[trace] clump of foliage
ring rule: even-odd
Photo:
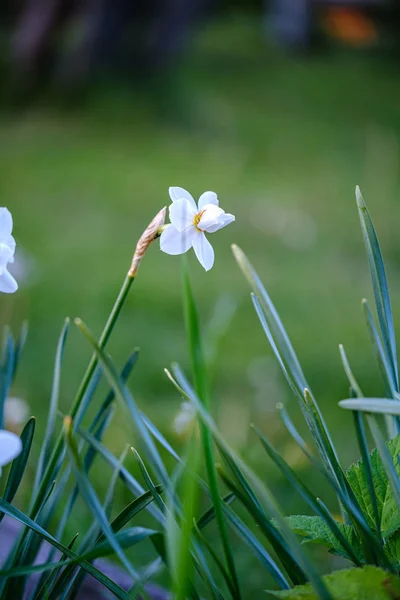
[[[376,323],[365,300],[362,305],[386,387],[387,398],[365,398],[352,372],[343,347],[340,351],[350,388],[349,398],[341,402],[343,408],[351,411],[362,459],[346,471],[341,465],[326,424],[277,311],[250,262],[240,248],[233,246],[234,256],[253,289],[252,299],[258,318],[287,381],[303,413],[315,447],[311,451],[282,404],[276,408],[289,433],[318,472],[325,478],[341,514],[340,520],[290,466],[256,426],[253,430],[264,450],[282,472],[288,484],[308,505],[313,515],[283,516],[273,493],[222,436],[212,416],[212,399],[200,324],[187,264],[183,262],[183,300],[192,374],[190,380],[176,363],[165,373],[183,399],[191,405],[196,423],[189,431],[184,454],[180,456],[138,406],[127,383],[139,355],[135,349],[120,373],[105,350],[136,275],[138,265],[129,270],[99,341],[79,318],[74,323],[94,353],[69,412],[60,421],[58,404],[63,356],[70,325],[67,319],[59,337],[48,418],[28,507],[22,512],[13,502],[28,464],[36,422],[31,418],[21,432],[22,452],[11,465],[0,502],[0,519],[7,515],[23,526],[0,571],[0,598],[7,600],[18,598],[71,600],[79,595],[84,577],[89,574],[103,586],[104,596],[124,599],[149,596],[147,581],[166,570],[171,593],[176,600],[207,598],[215,600],[244,598],[235,563],[233,539],[255,555],[273,583],[270,597],[333,600],[400,598],[400,392],[393,323],[386,277],[377,237],[361,194],[357,189],[357,202],[373,283],[377,316]],[[138,451],[134,451],[147,490],[124,465],[125,453],[117,459],[106,447],[103,439],[118,405],[130,423]],[[0,416],[14,378],[25,338],[25,331],[17,341],[6,332],[0,380]],[[349,561],[349,568],[322,576],[306,550],[308,543],[317,543]],[[93,523],[83,536],[65,540],[66,526],[80,497],[93,515]],[[106,575],[94,560],[113,555],[132,578],[127,590]],[[90,478],[93,462],[99,460],[109,467],[109,484],[106,497],[101,500]],[[83,425],[89,406],[93,409],[93,395],[104,377],[111,388],[88,427]],[[128,555],[129,549],[151,541],[154,554],[146,566],[138,566]],[[113,501],[118,480],[125,486],[132,500],[114,516]],[[34,562],[43,541],[52,549],[43,565]],[[208,537],[207,526],[215,520],[219,539]],[[365,425],[369,428],[377,448],[370,452]],[[150,515],[152,527],[139,526],[144,511]],[[62,519],[54,520],[59,505],[63,506]],[[246,521],[239,515],[239,506],[249,513]],[[199,510],[204,501],[210,505],[204,513]],[[384,415],[385,433],[382,429],[380,413]],[[151,230],[150,242],[159,232]],[[172,458],[176,467],[168,470]],[[32,574],[39,574],[32,586]]]

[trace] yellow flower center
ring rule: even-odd
[[[205,211],[203,210],[197,214],[195,215],[193,223],[196,228],[200,231],[203,231],[198,227],[199,221],[200,223],[201,218]]]

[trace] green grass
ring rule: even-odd
[[[40,422],[48,407],[55,346],[65,316],[79,316],[99,335],[127,269],[138,237],[155,213],[168,202],[168,185],[181,185],[197,195],[208,189],[218,192],[222,207],[236,215],[236,223],[213,237],[217,260],[211,272],[206,274],[191,255],[191,275],[203,322],[207,321],[220,294],[228,292],[241,302],[220,354],[213,398],[224,434],[265,470],[265,460],[248,425],[251,419],[282,449],[290,453],[292,448],[274,411],[275,401],[291,400],[290,392],[273,366],[272,356],[253,310],[247,286],[231,254],[230,243],[237,242],[248,254],[276,304],[346,465],[358,456],[350,418],[336,404],[349,393],[337,346],[343,342],[357,378],[367,396],[383,393],[360,307],[361,297],[373,298],[354,196],[355,185],[360,184],[378,231],[387,268],[397,332],[400,324],[400,297],[398,224],[400,216],[398,159],[400,79],[385,57],[339,52],[307,58],[282,56],[263,42],[257,23],[238,19],[211,24],[195,36],[192,49],[181,68],[171,77],[164,101],[111,84],[94,92],[84,107],[66,112],[40,105],[0,116],[0,203],[13,211],[17,243],[31,261],[32,276],[15,297],[1,297],[1,320],[17,326],[25,317],[30,320],[30,334],[14,393],[27,399]],[[183,323],[179,259],[160,253],[155,243],[144,261],[109,348],[119,364],[136,345],[142,353],[130,385],[138,403],[173,440],[171,421],[181,402],[162,372],[173,359],[189,366]],[[69,406],[91,353],[78,331],[72,331],[67,346],[61,384],[61,405]],[[135,444],[121,418],[108,439],[109,448],[120,454],[126,441]],[[258,369],[262,393],[252,383],[256,363],[269,356],[272,384],[265,369]],[[287,219],[283,234],[276,231],[275,219]],[[289,507],[287,489],[276,486]],[[287,244],[287,237],[295,237],[296,247]],[[254,575],[252,586],[262,585]],[[246,556],[240,566],[246,572]]]

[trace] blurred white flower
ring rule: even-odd
[[[22,443],[20,438],[15,434],[11,432],[4,430],[0,430],[0,476],[1,474],[1,468],[10,462],[19,455],[22,449]]]
[[[189,402],[186,401],[181,403],[180,411],[176,414],[173,424],[173,428],[176,434],[180,437],[186,437],[191,431],[195,423],[196,417],[196,410],[194,406]]]
[[[8,397],[5,404],[4,411],[4,420],[7,427],[13,431],[19,430],[21,425],[25,424],[29,414],[29,407],[28,403],[24,400],[17,397]]]
[[[203,193],[200,197],[197,205],[190,193],[179,187],[169,187],[169,194],[173,203],[169,208],[169,213],[171,224],[166,227],[160,238],[160,247],[163,252],[172,255],[183,254],[192,247],[200,263],[206,271],[210,270],[214,263],[214,251],[204,233],[214,233],[232,222],[236,219],[232,214],[226,213],[220,208],[217,196],[214,192],[208,191]]]
[[[16,243],[12,235],[13,222],[11,214],[7,208],[1,206],[0,211],[0,292],[7,293],[13,293],[18,289],[18,285],[12,275],[8,272],[7,267],[8,263],[12,263],[14,260],[14,255]]]
[[[19,289],[23,287],[26,288],[36,284],[40,279],[42,275],[41,274],[39,265],[33,255],[27,250],[19,245],[16,249],[13,263],[8,266],[9,273],[18,281]]]

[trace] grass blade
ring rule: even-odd
[[[172,447],[166,439],[162,434],[144,413],[141,413],[142,418],[143,422],[149,431],[152,435],[161,445],[177,462],[181,462],[182,460],[175,450]]]
[[[117,467],[118,463],[118,459],[102,444],[95,439],[91,434],[79,428],[78,434],[82,436],[88,444],[95,448],[97,452],[107,463],[112,469]],[[120,472],[120,477],[129,490],[135,495],[140,495],[144,493],[144,489],[125,467],[121,467]],[[160,512],[158,508],[150,504],[147,508],[154,518],[161,523],[164,523],[164,515]]]
[[[356,197],[361,226],[368,257],[379,324],[385,353],[392,372],[393,379],[396,385],[396,391],[399,391],[399,382],[395,338],[391,306],[387,281],[382,255],[377,236],[367,208],[359,187],[357,185],[356,190]]]
[[[123,564],[127,571],[135,582],[139,580],[138,575],[125,555],[116,539],[113,531],[109,523],[106,515],[88,479],[85,475],[80,461],[76,444],[72,436],[72,424],[71,419],[66,417],[64,420],[64,424],[67,448],[75,476],[82,496],[93,515],[96,519],[110,545]],[[119,467],[119,460],[117,464]]]
[[[215,516],[215,509],[212,504],[196,521],[196,526],[201,530],[214,520]],[[236,496],[233,492],[229,492],[226,496],[222,498],[223,504],[224,507],[228,506],[234,501]]]
[[[53,441],[55,426],[57,415],[60,386],[61,368],[65,345],[69,329],[70,320],[67,318],[62,329],[58,342],[54,367],[53,380],[48,418],[42,446],[38,461],[33,488],[33,499],[37,496],[38,489],[43,477],[44,467],[49,458],[50,448]]]
[[[111,359],[97,343],[94,337],[85,325],[80,319],[76,319],[75,323],[92,346],[104,370],[105,375],[114,391],[116,398],[121,402],[123,406],[127,407],[134,427],[139,437],[142,441],[150,464],[162,484],[166,487],[169,482],[169,477],[164,465],[151,436],[142,421],[140,413],[132,396],[124,382],[121,379]]]
[[[351,559],[356,566],[361,566],[361,563],[353,551],[352,547],[347,540],[342,534],[334,518],[327,509],[322,509],[316,497],[306,485],[305,485],[297,474],[280,455],[265,436],[256,428],[253,428],[259,437],[264,448],[270,457],[283,474],[286,480],[297,492],[317,515],[322,517]]]
[[[44,540],[66,555],[71,558],[77,559],[77,563],[96,579],[105,586],[121,600],[131,600],[131,597],[121,588],[92,565],[83,561],[72,551],[59,542],[49,534],[41,527],[31,519],[20,511],[2,499],[0,497],[0,511],[15,519],[39,535]]]
[[[235,243],[232,247],[232,251],[237,262],[242,272],[248,281],[255,294],[260,299],[263,311],[268,321],[273,336],[286,363],[289,367],[297,386],[301,393],[304,388],[309,387],[299,361],[281,320],[277,311],[263,285],[257,273],[244,253]]]
[[[373,564],[377,564],[381,563],[387,569],[392,572],[392,567],[374,534],[369,527],[366,521],[363,513],[348,482],[346,488],[342,489],[337,482],[318,460],[313,457],[308,450],[305,442],[298,432],[282,404],[277,406],[281,417],[288,431],[293,438],[313,465],[327,480],[336,492],[359,536],[367,561]]]
[[[349,410],[356,411],[360,411],[368,413],[376,413],[386,415],[400,415],[400,401],[383,398],[368,398],[362,397],[354,399],[354,398],[345,399],[339,402],[339,407]]]
[[[103,558],[111,555],[115,553],[114,547],[105,539],[92,549],[85,553],[69,559],[61,559],[52,563],[47,562],[40,564],[26,565],[12,569],[0,571],[1,576],[15,577],[19,577],[39,572],[44,572],[55,569],[76,564],[84,561],[91,562],[99,558]],[[122,549],[128,549],[146,539],[159,533],[158,531],[140,527],[133,527],[116,533],[115,538]],[[70,543],[66,549],[72,549]],[[74,542],[78,534],[73,537]]]
[[[173,575],[173,597],[177,600],[185,600],[187,591],[191,596],[196,590],[192,582],[193,572],[193,530],[194,516],[198,508],[199,497],[196,478],[193,474],[198,472],[200,454],[196,437],[192,435],[189,441],[186,459],[187,469],[179,464],[176,472],[171,482],[171,486],[167,492],[167,512],[166,533],[168,553]],[[182,486],[183,506],[178,524],[175,513],[175,495],[179,478],[182,478]]]
[[[157,505],[161,512],[165,512],[165,505],[160,495],[157,490],[157,488],[153,482],[139,454],[134,448],[131,448],[131,452],[132,451],[138,463],[144,479],[147,486],[153,497],[155,504]]]
[[[15,371],[15,346],[14,339],[8,327],[6,327],[4,334],[2,360],[0,368],[0,429],[4,429],[4,409],[6,398],[8,397],[11,386],[12,385],[13,375]]]
[[[307,579],[306,575],[297,563],[289,547],[286,543],[279,529],[273,524],[270,513],[265,511],[262,505],[253,491],[242,471],[235,462],[223,448],[219,447],[220,452],[225,462],[233,474],[237,483],[235,484],[220,467],[219,472],[222,479],[229,489],[235,493],[240,501],[257,524],[264,536],[267,538],[289,576],[295,585],[304,584]]]
[[[307,386],[301,389],[295,385],[293,378],[297,374],[289,373],[273,337],[270,327],[258,298],[255,294],[252,294],[252,300],[258,317],[281,368],[292,390],[297,398],[304,417],[311,433],[322,460],[326,466],[339,481],[343,480],[343,475],[336,452],[319,408],[315,400]]]
[[[64,454],[64,436],[61,431],[50,457],[45,470],[33,505],[30,512],[31,514],[35,513],[48,486],[54,477],[59,468],[60,461]],[[128,273],[123,283],[99,340],[98,347],[103,348],[106,346],[114,328],[135,277]],[[72,419],[74,419],[78,413],[88,387],[96,369],[98,361],[96,352],[92,357],[79,388],[70,412]]]
[[[14,380],[16,376],[17,368],[18,368],[22,353],[27,339],[28,331],[28,321],[23,321],[18,339],[15,347],[14,366],[13,374],[12,379]]]
[[[393,372],[385,354],[382,344],[382,342],[378,332],[370,309],[367,300],[363,298],[362,303],[362,307],[370,335],[376,351],[378,362],[389,397],[393,397],[396,391],[396,383],[393,377]]]
[[[229,446],[221,435],[213,420],[187,381],[177,364],[174,369],[178,387],[188,393],[188,397],[195,407],[199,416],[205,425],[208,427],[219,447],[224,449],[238,469],[243,471],[259,494],[267,511],[268,515],[277,521],[292,554],[300,569],[303,570],[316,592],[322,600],[331,600],[331,597],[315,568],[306,556],[300,544],[295,536],[287,525],[269,491],[252,471],[236,454]],[[169,375],[172,381],[175,381],[173,377]]]
[[[20,436],[22,443],[22,450],[19,456],[13,461],[8,477],[3,497],[7,502],[11,503],[18,489],[24,474],[29,456],[30,452],[35,429],[35,418],[31,417],[26,424]],[[0,515],[0,523],[4,515],[4,513]]]
[[[208,410],[210,403],[206,367],[203,351],[200,330],[199,320],[186,262],[183,262],[183,291],[185,319],[189,349],[191,357],[194,382],[197,396]],[[235,593],[233,597],[240,600],[241,596],[233,555],[226,526],[218,484],[212,441],[212,437],[208,428],[201,424],[201,434],[207,472],[211,496],[214,505],[219,534],[221,539],[227,571],[232,580]]]
[[[66,555],[62,554],[60,559],[52,572],[49,576],[44,571],[40,581],[40,585],[37,586],[37,592],[32,596],[33,600],[41,600],[50,596],[52,588],[55,584],[56,580],[60,573],[60,571],[66,559]],[[72,549],[79,534],[77,532],[68,545],[68,550],[72,550]]]
[[[198,537],[207,549],[211,556],[215,565],[216,565],[222,576],[229,590],[232,597],[235,597],[236,591],[233,585],[232,580],[223,563],[214,549],[211,544],[206,538],[201,531],[197,526],[196,522],[194,520],[194,526],[197,537]]]
[[[358,396],[362,398],[363,394],[359,385],[357,381],[354,376],[344,349],[344,347],[341,343],[339,346],[339,350],[344,370],[347,377],[350,385],[354,392]]]
[[[149,505],[154,500],[154,496],[150,491],[146,491],[140,496],[136,498],[127,505],[114,519],[111,523],[111,528],[116,532],[120,530],[124,526]],[[162,490],[162,486],[156,486],[155,490],[157,494],[161,494]],[[102,536],[98,539],[101,540]]]
[[[224,510],[227,517],[236,532],[239,536],[250,549],[262,565],[275,581],[281,589],[289,589],[290,587],[289,583],[281,570],[271,556],[257,538],[230,507],[226,505]]]

